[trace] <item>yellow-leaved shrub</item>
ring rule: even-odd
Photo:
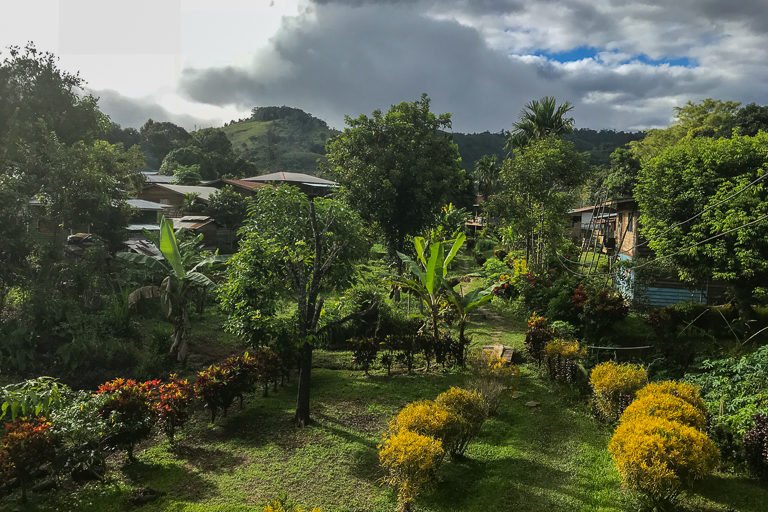
[[[450,448],[450,454],[455,455],[463,455],[468,445],[480,431],[487,416],[486,404],[483,396],[478,392],[455,387],[450,388],[436,397],[435,403],[454,414],[458,419],[459,432],[456,441]]]
[[[492,417],[497,411],[503,394],[514,389],[515,378],[519,376],[519,370],[516,365],[507,364],[504,359],[489,351],[482,351],[473,355],[469,360],[473,375],[470,386],[481,394],[485,401],[487,414]]]
[[[410,511],[413,502],[420,492],[428,488],[434,484],[436,472],[444,456],[443,444],[440,440],[408,430],[401,430],[387,436],[378,447],[378,452],[380,465],[388,472],[383,481],[397,490],[398,509],[402,512]]]
[[[685,486],[707,475],[714,469],[718,456],[718,451],[712,440],[699,430],[681,423],[653,416],[639,415],[628,421],[622,421],[616,430],[609,444],[609,449],[625,487],[630,490],[640,493],[654,505],[661,508],[669,506]]]
[[[587,356],[586,348],[581,345],[577,340],[557,339],[547,342],[544,348],[544,359],[546,363],[548,374],[551,379],[559,382],[568,383],[572,383],[576,381],[579,371],[578,362]]]
[[[394,434],[404,431],[409,431],[440,440],[447,453],[453,453],[460,438],[462,428],[460,419],[455,413],[431,400],[422,400],[409,403],[389,422],[389,431]]]
[[[706,416],[698,409],[682,399],[670,394],[661,393],[657,395],[646,395],[633,401],[626,409],[621,417],[621,423],[633,421],[642,416],[651,416],[677,422],[703,431],[706,425]]]
[[[637,391],[647,384],[647,371],[639,365],[609,361],[595,365],[590,374],[590,385],[593,391],[593,398],[596,411],[604,420],[612,422],[617,420],[624,410],[634,398]]]
[[[704,413],[706,412],[706,406],[700,394],[700,389],[696,386],[688,383],[668,380],[650,383],[637,392],[636,398],[642,398],[646,396],[653,396],[661,394],[669,394],[677,397],[687,402]]]

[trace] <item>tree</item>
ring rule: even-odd
[[[474,177],[478,192],[487,198],[497,192],[499,184],[499,178],[501,167],[496,155],[489,156],[485,155],[476,162],[474,170]]]
[[[229,325],[240,331],[241,336],[253,339],[253,334],[262,332],[265,323],[277,309],[276,301],[281,296],[290,300],[295,308],[296,330],[299,346],[299,385],[295,418],[297,424],[302,427],[310,422],[310,393],[313,341],[331,326],[350,320],[363,313],[358,312],[323,326],[321,320],[324,303],[323,295],[335,287],[343,286],[352,274],[352,263],[365,254],[362,219],[341,200],[329,198],[310,199],[294,187],[284,186],[276,188],[270,187],[259,189],[250,206],[248,219],[241,231],[242,237],[239,250],[228,266],[228,278],[222,289],[222,305],[230,317]]]
[[[669,127],[662,129],[653,129],[648,131],[644,139],[631,142],[629,145],[634,155],[641,161],[649,160],[668,147],[673,145],[684,138],[703,137],[730,137],[738,124],[739,102],[724,101],[709,98],[697,103],[689,101],[683,107],[674,107],[675,119]]]
[[[768,273],[768,224],[758,220],[768,213],[768,189],[761,184],[749,185],[763,174],[768,164],[768,133],[762,132],[753,137],[735,136],[729,139],[715,139],[704,137],[682,139],[642,165],[635,191],[641,213],[642,232],[658,257],[672,260],[681,278],[693,282],[716,279],[728,281],[743,315],[750,317],[751,292],[758,286],[765,286]]]
[[[500,177],[500,191],[489,203],[489,211],[504,220],[516,235],[526,250],[526,256],[530,267],[541,270],[558,246],[564,239],[566,213],[572,205],[574,196],[573,191],[586,179],[588,171],[587,156],[576,151],[573,143],[552,136],[541,139],[533,139],[525,146],[515,151],[515,157],[504,160]]]
[[[176,164],[173,170],[174,182],[181,185],[198,185],[202,180],[200,170],[200,166],[196,164],[188,165]]]
[[[214,286],[213,281],[200,270],[220,260],[217,256],[203,256],[201,252],[202,234],[180,243],[177,239],[172,222],[164,217],[160,223],[161,229],[159,243],[159,247],[164,259],[159,260],[143,255],[132,253],[117,253],[120,259],[143,266],[150,274],[160,274],[164,276],[160,285],[145,285],[133,291],[129,296],[129,305],[136,305],[142,300],[159,298],[166,318],[173,324],[172,342],[170,352],[180,362],[186,361],[188,351],[189,308],[195,294],[202,290],[211,290]]]
[[[404,248],[406,238],[421,232],[434,217],[441,205],[448,203],[468,187],[469,182],[461,166],[457,147],[449,135],[440,130],[451,127],[451,114],[436,115],[430,111],[430,101],[427,95],[422,95],[421,99],[414,102],[405,102],[392,106],[386,114],[376,109],[371,115],[344,119],[347,126],[342,134],[327,143],[328,162],[324,170],[337,178],[344,187],[349,202],[366,220],[377,223],[392,258]]]
[[[481,289],[475,289],[465,294],[461,289],[457,290],[453,287],[447,288],[447,299],[453,307],[458,317],[459,337],[460,343],[464,346],[468,346],[469,342],[465,334],[466,327],[470,320],[470,314],[479,307],[492,299],[493,295],[493,288]]]
[[[510,154],[515,148],[522,148],[534,140],[555,136],[561,136],[573,132],[574,119],[566,116],[574,107],[567,100],[558,106],[554,97],[546,96],[538,100],[531,100],[521,112],[519,120],[514,124],[507,141],[507,150]]]
[[[214,218],[217,222],[226,227],[232,229],[239,228],[243,223],[247,215],[247,210],[249,202],[249,198],[238,192],[232,187],[228,185],[209,197],[207,206],[205,213]]]
[[[640,167],[640,162],[630,150],[626,148],[617,148],[610,156],[611,167],[608,174],[605,178],[602,185],[610,197],[616,198],[627,197],[632,197],[634,187]]]
[[[141,142],[141,148],[144,153],[147,166],[152,169],[158,169],[168,153],[175,149],[189,145],[192,136],[183,128],[170,122],[156,122],[150,119],[140,128]]]
[[[737,127],[742,135],[753,136],[757,134],[760,130],[768,131],[768,106],[763,106],[752,103],[740,109],[737,113],[735,123]]]

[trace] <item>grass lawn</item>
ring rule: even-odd
[[[283,495],[304,506],[319,506],[324,511],[390,512],[395,509],[393,492],[379,485],[376,444],[390,417],[409,400],[431,398],[451,385],[461,385],[465,377],[455,372],[425,375],[367,376],[344,367],[348,355],[318,352],[316,363],[326,367],[313,371],[313,414],[317,425],[299,430],[291,425],[295,393],[293,384],[266,398],[251,396],[242,412],[235,409],[215,426],[209,426],[202,411],[186,429],[174,451],[160,439],[139,449],[137,463],[120,466],[121,458],[107,483],[89,485],[79,491],[33,494],[31,504],[18,510],[149,511],[221,511],[256,510],[268,500]],[[505,399],[497,416],[486,422],[478,439],[469,448],[466,460],[446,462],[440,470],[440,481],[435,491],[419,500],[417,510],[427,512],[468,511],[632,511],[635,506],[620,490],[619,481],[606,448],[611,431],[593,421],[584,399],[568,389],[551,385],[532,368],[524,366],[518,388],[522,395]],[[683,510],[714,512],[764,512],[768,503],[768,488],[736,476],[719,475],[699,485],[696,491],[685,499]],[[470,329],[478,345],[493,340],[520,346],[523,335],[502,319],[492,315]],[[136,489],[150,488],[162,494],[158,500],[142,505]],[[11,502],[0,502],[0,510],[17,510]],[[539,401],[539,407],[526,407],[526,401]]]

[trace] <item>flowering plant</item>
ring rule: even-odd
[[[32,481],[37,470],[45,465],[54,461],[55,457],[56,440],[52,432],[52,424],[44,417],[40,416],[32,419],[20,418],[5,424],[5,431],[0,444],[0,473],[6,479],[15,478],[20,486],[22,494],[22,501],[26,500],[27,489]]]
[[[150,396],[160,384],[160,380],[153,380],[141,383],[131,379],[116,378],[99,386],[97,393],[106,397],[99,414],[106,420],[108,427],[107,444],[115,448],[126,449],[129,460],[134,460],[134,447],[140,441],[148,437],[152,429],[154,416],[151,409]]]

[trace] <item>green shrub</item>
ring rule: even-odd
[[[102,478],[106,471],[106,455],[104,449],[104,444],[110,433],[108,419],[101,414],[106,402],[110,398],[104,395],[94,394],[83,391],[67,393],[61,404],[50,413],[50,420],[53,426],[53,432],[59,443],[57,454],[57,471],[68,474],[77,482]]]
[[[364,371],[367,376],[373,363],[375,362],[378,355],[379,345],[379,341],[373,338],[355,338],[349,341],[353,351],[353,363]]]
[[[647,384],[648,375],[645,369],[639,365],[629,364],[620,364],[613,361],[608,361],[595,366],[590,373],[590,385],[593,391],[593,397],[595,408],[601,418],[608,422],[616,421],[625,409],[633,400],[637,391]]]

